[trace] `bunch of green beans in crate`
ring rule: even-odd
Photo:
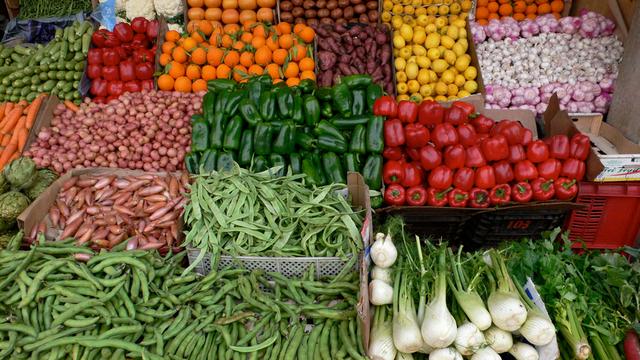
[[[352,266],[334,278],[316,280],[312,268],[301,279],[291,280],[277,274],[235,269],[213,272],[203,277],[196,274],[184,275],[181,263],[184,253],[162,257],[155,252],[125,251],[126,242],[108,252],[96,253],[87,247],[74,245],[74,239],[47,243],[42,239],[28,251],[16,250],[16,242],[12,241],[12,249],[0,252],[0,359],[132,359],[317,359],[340,358],[363,359],[364,350],[355,310],[358,288],[357,273],[351,272]]]

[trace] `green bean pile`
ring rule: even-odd
[[[19,16],[22,19],[34,19],[50,17],[59,17],[76,14],[80,12],[90,12],[92,9],[92,5],[90,0],[59,0],[53,1],[31,0],[19,0],[20,9]]]
[[[236,166],[232,172],[195,175],[189,193],[190,202],[185,207],[184,222],[189,229],[184,244],[201,250],[199,259],[191,265],[196,266],[207,253],[212,255],[212,267],[216,264],[220,253],[236,256],[304,256],[319,257],[336,256],[345,258],[352,254],[357,254],[363,247],[359,229],[362,225],[362,213],[354,212],[346,199],[336,192],[345,186],[329,185],[310,189],[303,184],[304,175],[290,175],[272,178],[271,172],[251,173]]]
[[[300,280],[289,280],[279,275],[236,269],[213,272],[204,277],[196,274],[182,275],[184,268],[180,265],[185,253],[163,257],[154,252],[136,250],[124,251],[126,244],[119,245],[110,252],[96,253],[86,247],[78,247],[71,240],[41,243],[27,251],[0,250],[0,359],[117,359],[134,358],[155,359],[310,359],[346,358],[362,359],[363,349],[355,309],[358,288],[357,274],[347,270],[330,280],[316,280],[312,269]],[[86,263],[75,260],[83,257],[89,259]]]

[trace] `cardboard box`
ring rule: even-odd
[[[42,128],[46,128],[50,127],[51,122],[53,118],[53,112],[56,106],[62,102],[54,95],[49,95],[43,102],[34,122],[33,126],[30,131],[24,146],[23,153],[26,152],[37,138],[38,135]]]

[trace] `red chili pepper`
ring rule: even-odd
[[[119,70],[118,66],[103,66],[102,68],[101,77],[106,80],[111,81],[115,81],[119,80]]]
[[[511,163],[516,163],[519,161],[526,160],[526,154],[525,150],[523,146],[518,144],[519,145],[511,145],[509,148],[509,157],[506,159]]]
[[[389,96],[383,96],[379,98],[374,102],[373,111],[374,115],[381,116],[385,116],[389,118],[396,118],[398,111],[398,105],[395,101],[393,97]]]
[[[475,145],[465,149],[465,167],[476,168],[486,165],[486,161],[481,149],[479,145]]]
[[[524,129],[521,124],[517,121],[508,120],[504,120],[500,123],[504,123],[500,130],[500,134],[504,135],[507,140],[508,144],[511,145],[522,144],[524,139]]]
[[[549,154],[551,158],[562,159],[567,159],[570,155],[570,143],[569,138],[565,135],[553,135],[549,140]]]
[[[421,124],[417,123],[412,123],[404,126],[404,134],[405,138],[406,146],[410,148],[420,148],[426,145],[430,139],[429,131],[426,127]]]
[[[470,198],[469,205],[473,208],[486,208],[490,206],[489,199],[489,192],[483,189],[477,188],[473,188],[470,193]]]
[[[126,60],[119,63],[119,75],[121,80],[124,81],[129,81],[136,80],[136,77],[134,68],[134,64],[131,60]]]
[[[403,166],[404,172],[404,176],[400,183],[406,188],[416,186],[422,184],[423,180],[423,171],[416,166],[415,164],[411,163],[405,163],[401,166]]]
[[[461,144],[465,147],[469,147],[475,145],[477,142],[477,135],[475,130],[473,126],[469,124],[462,124],[457,127],[458,136],[460,144]]]
[[[427,188],[427,203],[429,206],[442,207],[447,205],[448,201],[447,193],[452,189],[441,190],[434,188]]]
[[[431,145],[427,145],[419,150],[420,160],[421,165],[424,170],[431,170],[441,165],[442,161],[442,154]]]
[[[577,181],[574,179],[562,178],[558,178],[554,183],[555,190],[556,194],[556,198],[560,200],[571,200],[576,196],[578,192],[578,188]]]
[[[495,179],[497,184],[503,184],[510,183],[514,179],[514,175],[513,170],[511,164],[506,161],[500,161],[493,165],[495,175]]]
[[[387,204],[394,206],[399,206],[404,205],[406,199],[405,196],[405,189],[401,185],[397,184],[388,185],[385,191],[384,199]]]
[[[113,31],[113,32],[118,39],[121,43],[127,43],[132,41],[133,39],[134,34],[133,30],[129,24],[125,22],[119,22],[114,26]]]
[[[425,100],[419,105],[418,116],[418,122],[423,125],[432,130],[436,125],[443,123],[445,108],[437,102],[430,100]]]
[[[525,203],[530,202],[533,196],[533,191],[530,184],[526,182],[518,182],[512,186],[512,191],[511,195],[513,200],[519,203]]]
[[[427,200],[427,190],[422,186],[413,186],[406,190],[406,201],[408,205],[413,206],[422,206],[426,204]]]
[[[450,145],[454,145],[458,143],[458,134],[455,128],[451,124],[447,123],[443,123],[435,126],[431,134],[431,139],[435,146],[439,149]]]
[[[572,158],[565,160],[562,167],[561,176],[570,178],[571,179],[575,179],[579,181],[583,179],[585,174],[586,169],[584,161],[579,160],[577,159]]]
[[[108,83],[106,80],[100,79],[96,79],[91,81],[90,93],[95,97],[106,97],[108,94]]]
[[[390,160],[392,161],[388,161],[384,164],[383,171],[383,179],[385,184],[393,184],[398,183],[398,184],[402,182],[404,178],[404,172],[403,163],[400,161]]]
[[[384,138],[386,146],[395,147],[400,146],[405,144],[405,140],[404,129],[402,122],[398,119],[388,119],[384,121]]]
[[[465,148],[459,144],[447,146],[444,151],[444,163],[448,168],[454,169],[461,168],[465,166],[466,154]]]
[[[464,167],[457,170],[453,178],[453,183],[452,183],[454,187],[462,190],[469,191],[473,188],[475,179],[475,174],[474,170],[466,167]]]
[[[489,195],[490,201],[492,205],[505,205],[509,203],[511,199],[511,187],[507,184],[501,184],[494,186],[491,190]]]
[[[573,135],[570,141],[570,157],[583,161],[587,159],[590,153],[590,142],[589,137],[581,133],[577,133]]]
[[[87,77],[90,79],[97,79],[101,77],[102,75],[102,68],[100,65],[90,64],[87,67]]]
[[[496,161],[500,160],[507,159],[509,155],[509,149],[508,144],[506,138],[502,135],[498,134],[498,135],[493,136],[486,139],[482,142],[481,147],[484,156],[487,161]]]
[[[542,162],[537,165],[537,168],[539,176],[546,179],[557,179],[560,175],[562,168],[562,163],[556,159],[550,158]]]
[[[466,191],[459,189],[454,189],[448,193],[448,201],[450,206],[453,207],[466,207],[469,200],[469,193]]]
[[[91,48],[93,49],[89,49],[87,56],[87,63],[91,65],[94,64],[94,65],[98,65],[102,64],[102,49],[100,48]]]
[[[453,180],[453,171],[446,166],[442,165],[437,167],[431,171],[428,177],[428,182],[429,186],[438,189],[445,189],[451,187]]]
[[[412,101],[403,100],[398,103],[398,118],[404,123],[412,123],[416,121],[418,113],[418,104]]]
[[[413,148],[405,148],[405,152],[409,157],[411,160],[419,162],[421,159],[420,153],[419,149]]]
[[[547,201],[553,198],[555,194],[554,181],[550,179],[549,180],[542,178],[537,178],[531,182],[533,192],[533,196],[534,200],[539,201]]]
[[[444,122],[449,123],[456,126],[466,123],[468,120],[468,115],[466,111],[462,108],[455,105],[455,101],[453,105],[445,111]]]
[[[495,123],[492,119],[480,114],[476,115],[478,116],[473,116],[470,122],[478,134],[489,134],[491,130]]]
[[[475,173],[475,186],[479,188],[486,189],[490,189],[496,185],[495,174],[493,167],[489,166],[488,164],[477,169]]]
[[[102,62],[104,65],[111,66],[118,65],[121,59],[119,54],[117,50],[108,48],[106,48],[102,50]]]
[[[531,143],[532,140],[533,142],[533,134],[531,130],[525,128],[524,131],[524,133],[522,145],[526,146]]]
[[[391,160],[399,160],[403,159],[403,153],[401,148],[399,147],[385,147],[383,152],[382,154],[384,159]]]
[[[531,161],[527,160],[523,160],[515,163],[514,170],[514,176],[517,181],[521,181],[532,180],[538,178],[538,172],[536,167]]]
[[[549,158],[549,149],[547,145],[544,141],[540,140],[535,140],[530,143],[527,147],[526,153],[527,155],[527,159],[534,163],[539,163],[544,161]]]
[[[135,18],[131,20],[131,26],[133,30],[137,33],[144,34],[146,34],[147,28],[149,24],[149,20],[143,17],[135,17]]]

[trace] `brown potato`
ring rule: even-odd
[[[370,22],[373,23],[377,23],[379,15],[377,10],[369,10],[367,14]]]
[[[367,11],[366,6],[362,4],[359,4],[354,6],[354,10],[356,14],[362,14],[366,12]]]
[[[294,7],[292,2],[290,1],[283,1],[281,2],[280,3],[280,7],[281,11],[290,12],[293,8]]]
[[[353,7],[349,6],[343,10],[343,17],[346,19],[352,19],[354,15],[354,11]]]
[[[304,1],[305,0],[291,0],[291,2],[292,2],[294,6],[302,6],[302,5]]]
[[[377,1],[369,1],[366,3],[366,7],[370,10],[376,10],[378,9],[378,5]]]
[[[321,18],[320,21],[321,24],[325,24],[332,25],[334,23],[333,19],[328,17],[323,17],[325,18]]]
[[[351,4],[355,5],[360,4],[364,1],[362,0],[350,0]]]
[[[310,18],[312,19],[307,19],[307,21],[306,22],[308,26],[317,26],[319,24],[319,20],[316,18]]]
[[[304,24],[306,23],[306,19],[301,17],[300,18],[296,18],[294,22],[295,24],[302,23],[300,24]]]
[[[326,18],[330,16],[330,10],[326,9],[321,9],[317,11],[317,16],[321,18]]]
[[[338,7],[343,8],[344,8],[350,5],[350,0],[338,0]]]
[[[309,10],[305,10],[305,15],[304,13],[305,18],[309,19],[318,17],[317,16],[317,11],[313,9],[307,9]]]
[[[332,10],[338,7],[338,1],[336,0],[330,0],[327,2],[326,9],[331,10]]]
[[[294,18],[302,17],[304,14],[304,9],[301,7],[294,7],[292,11],[292,14]]]
[[[364,23],[369,23],[369,19],[367,15],[368,14],[361,14],[358,20],[359,22]]]
[[[319,9],[325,8],[327,4],[327,1],[325,0],[317,0],[315,3],[316,8]]]
[[[293,22],[294,18],[293,16],[290,12],[284,11],[286,12],[281,12],[280,16],[280,20],[283,22],[287,22],[289,23]]]
[[[331,17],[334,19],[342,18],[343,12],[343,10],[339,8],[338,8],[331,11]]]
[[[340,18],[335,20],[336,24],[346,24],[347,22],[348,21],[344,18]]]

